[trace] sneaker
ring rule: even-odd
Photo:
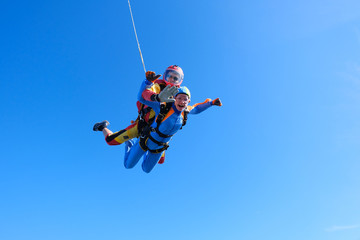
[[[98,123],[96,123],[93,127],[93,131],[101,131],[109,125],[109,122],[106,120],[103,121]]]

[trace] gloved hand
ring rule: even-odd
[[[146,74],[146,79],[151,82],[153,82],[158,79],[161,75],[162,74],[156,75],[155,72],[151,71],[147,71]]]
[[[156,99],[160,102],[175,102],[175,99],[172,97],[179,91],[178,88],[176,86],[172,86],[168,85],[157,95]]]
[[[221,106],[222,106],[221,100],[218,98],[216,98],[216,99],[212,101],[212,105]]]

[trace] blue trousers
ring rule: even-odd
[[[139,139],[137,139],[135,143],[131,140],[125,142],[125,149],[124,164],[125,168],[129,169],[134,167],[139,161],[141,157],[143,157],[142,168],[144,172],[148,173],[153,169],[160,159],[163,152],[159,153],[150,153],[152,152],[142,150],[142,149],[139,144]]]

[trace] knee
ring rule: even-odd
[[[122,143],[119,143],[114,140],[112,141],[106,141],[107,144],[111,146],[119,145]]]
[[[114,133],[109,133],[105,138],[106,143],[109,145],[119,145],[126,141],[126,140],[124,139],[129,138],[123,134],[127,131],[123,130],[121,130],[121,131]]]
[[[124,166],[126,169],[130,169],[134,167],[136,165],[131,163],[130,163],[126,161],[124,162]]]
[[[154,167],[145,166],[143,163],[142,168],[142,170],[146,173],[150,173]]]
[[[105,140],[108,145],[113,146],[115,145],[119,145],[122,144],[118,142],[114,139],[116,138],[114,138],[109,135],[106,137],[105,136]]]

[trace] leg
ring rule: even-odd
[[[102,130],[104,137],[108,137],[106,136],[113,134],[113,132],[107,128],[105,128]]]
[[[138,129],[138,121],[133,122],[131,125],[124,129],[114,133],[109,130],[110,129],[105,128],[103,129],[103,133],[105,137],[106,142],[110,145],[119,145],[131,139],[136,138],[139,136]]]
[[[144,156],[144,160],[142,164],[142,168],[144,172],[148,173],[153,169],[160,159],[162,155],[163,152],[159,153],[152,153],[148,151],[147,153],[148,154]]]
[[[139,144],[139,140],[137,140],[135,144],[133,146],[129,146],[126,150],[124,158],[124,164],[125,168],[133,168],[138,162],[143,155],[144,155],[145,151],[142,150]],[[126,144],[128,145],[131,144],[127,142]]]
[[[131,148],[134,144],[136,142],[132,139],[129,139],[131,140],[125,142],[125,150],[124,161],[126,158],[127,160],[130,153]]]

